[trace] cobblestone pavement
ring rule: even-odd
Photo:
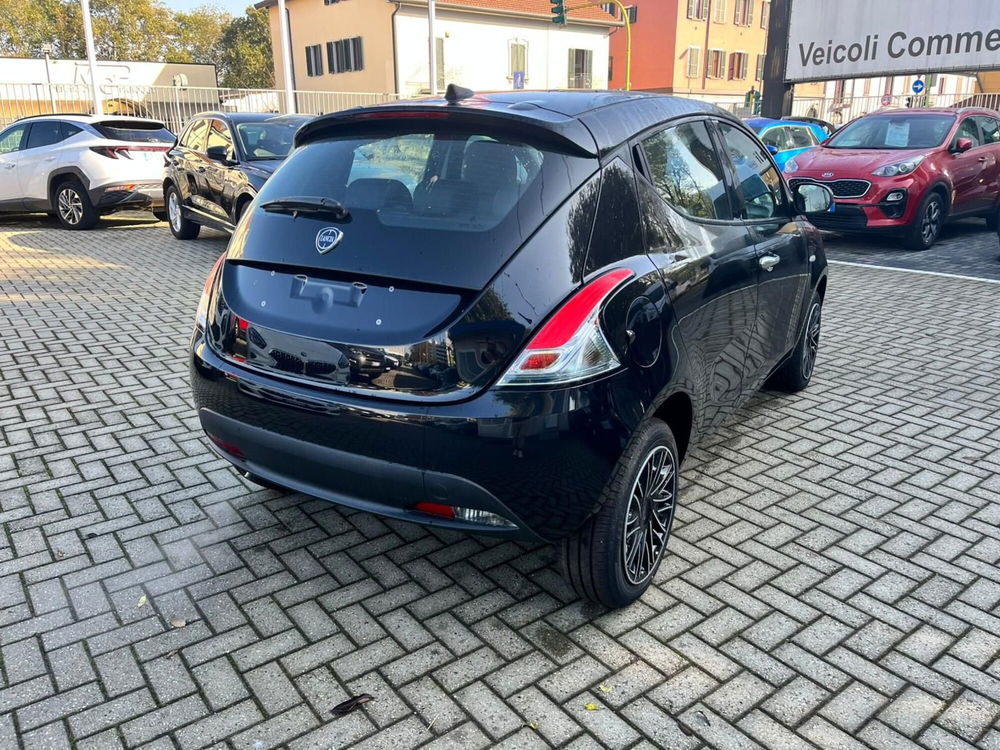
[[[68,233],[38,221],[0,225],[0,747],[312,748],[503,747],[753,747],[1000,748],[1000,414],[1000,286],[841,265],[832,268],[821,357],[813,385],[799,396],[763,395],[690,456],[670,552],[647,596],[630,608],[610,613],[575,600],[557,574],[549,548],[494,542],[421,528],[247,485],[204,447],[187,394],[185,347],[200,285],[225,240],[174,241],[163,225],[117,219],[92,232]],[[329,709],[364,691],[376,698],[340,720]]]
[[[906,269],[972,276],[1000,281],[1000,244],[997,233],[986,230],[984,220],[968,219],[946,226],[939,241],[928,251],[916,252],[903,248],[898,239],[888,236],[828,236],[826,246],[828,257],[833,260]]]

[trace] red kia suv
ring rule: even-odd
[[[1000,202],[1000,114],[986,109],[963,108],[959,109],[914,109],[883,111],[856,119],[815,148],[793,157],[783,169],[792,187],[805,183],[820,183],[830,188],[836,199],[835,211],[810,217],[818,228],[840,232],[889,232],[901,235],[905,248],[922,251],[933,245],[947,219],[971,216],[984,216],[992,229],[997,227]]]

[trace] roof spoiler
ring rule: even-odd
[[[598,156],[597,144],[589,129],[578,119],[565,116],[529,102],[522,102],[511,105],[496,103],[477,97],[466,89],[456,88],[455,101],[429,100],[425,102],[382,105],[352,109],[319,117],[306,123],[296,132],[294,140],[296,147],[321,139],[334,137],[355,130],[360,126],[391,129],[414,120],[423,120],[438,127],[444,121],[462,127],[480,128],[512,138],[525,138],[553,149],[581,156],[594,158]]]

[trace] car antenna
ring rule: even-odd
[[[476,94],[473,90],[459,86],[451,82],[447,87],[445,95],[446,101],[450,104],[456,104],[462,100],[469,98]]]

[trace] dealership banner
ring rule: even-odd
[[[968,72],[986,69],[1000,69],[1000,0],[792,0],[785,79],[790,82],[894,74],[919,74],[931,72]]]

